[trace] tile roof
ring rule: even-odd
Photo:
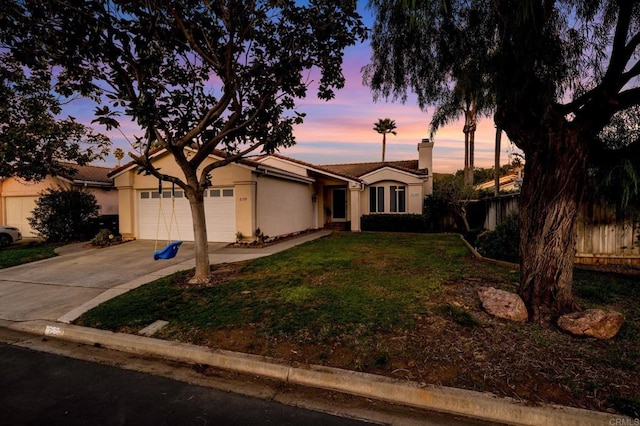
[[[521,175],[519,172],[515,172],[499,177],[499,187],[501,191],[510,191],[519,190]],[[493,179],[488,181],[480,183],[474,186],[475,190],[493,190],[495,187],[495,182]]]
[[[111,168],[89,165],[80,166],[80,165],[69,163],[63,163],[64,166],[73,168],[77,172],[73,174],[62,174],[61,177],[71,180],[75,180],[91,182],[110,183],[113,181],[107,176],[111,170]]]
[[[320,166],[313,164],[309,163],[289,157],[273,153],[275,154],[267,154],[256,157],[257,161],[265,158],[272,157],[277,158],[291,162],[311,169],[315,169],[322,172],[338,175],[345,178],[354,180],[359,181],[358,177],[353,175],[336,170],[332,170],[324,166]]]
[[[429,175],[428,169],[418,169],[418,160],[412,160],[381,162],[340,164],[324,165],[316,165],[279,154],[273,154],[265,154],[247,157],[238,160],[237,163],[243,164],[255,167],[261,164],[260,160],[270,157],[278,158],[287,161],[312,169],[322,172],[329,173],[353,180],[360,181],[360,177],[384,167],[390,167],[399,170],[418,175]],[[132,161],[111,171],[108,175],[113,176],[136,164]],[[223,158],[228,155],[225,151],[216,150],[211,154]],[[152,153],[156,153],[164,148],[153,151]]]
[[[256,158],[259,160],[270,156],[288,161],[310,168],[315,169],[359,181],[361,177],[369,173],[384,167],[388,167],[414,174],[421,175],[428,175],[429,171],[426,169],[418,169],[418,160],[391,161],[386,162],[353,163],[341,164],[317,165],[277,154],[260,155]]]
[[[113,177],[118,174],[134,166],[136,166],[136,162],[132,160],[122,165],[110,170],[109,177]],[[254,161],[249,158],[242,158],[233,162],[237,163],[242,164],[253,167],[256,167],[260,164]],[[152,157],[156,155],[167,154],[168,152],[165,147],[160,147],[153,149],[149,152],[149,156]],[[230,155],[225,151],[214,149],[210,155],[216,156],[221,158],[225,158]]]
[[[426,175],[428,174],[428,170],[424,169],[418,169],[418,160],[406,160],[404,161],[376,162],[364,163],[336,164],[319,166],[325,169],[338,173],[342,173],[357,177],[360,177],[384,167],[389,167],[415,174]]]

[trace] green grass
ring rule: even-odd
[[[573,287],[575,295],[581,298],[588,303],[590,307],[596,307],[613,303],[631,298],[640,299],[640,280],[638,276],[631,276],[623,274],[608,272],[600,272],[581,270],[576,270],[574,274],[574,280]]]
[[[640,384],[637,361],[640,357],[640,284],[637,276],[577,270],[573,290],[581,307],[602,307],[622,312],[627,320],[616,337],[610,340],[572,338],[556,328],[496,320],[482,311],[477,294],[478,286],[492,286],[515,292],[519,274],[499,266],[483,262],[472,257],[457,235],[360,233],[340,233],[250,262],[219,267],[228,278],[210,288],[185,285],[190,271],[181,272],[137,288],[87,312],[75,322],[80,325],[133,333],[159,319],[170,321],[157,337],[307,362],[391,375],[405,373],[415,380],[427,380],[448,386],[485,390],[502,395],[553,403],[571,403],[582,408],[599,409],[606,406],[628,414],[637,412]],[[561,400],[553,399],[561,392]]]
[[[470,275],[500,276],[493,264],[471,264],[471,256],[456,235],[425,235],[421,236],[361,233],[331,236],[276,255],[258,259],[244,265],[238,277],[222,285],[209,288],[176,287],[173,283],[184,279],[183,274],[174,275],[144,286],[106,303],[85,314],[79,321],[83,324],[114,330],[141,327],[157,319],[169,320],[175,329],[216,329],[258,324],[267,335],[292,335],[303,329],[318,334],[329,325],[340,328],[362,325],[380,331],[409,327],[414,323],[410,313],[424,311],[424,305],[440,295],[444,286]]]
[[[6,268],[23,264],[56,256],[54,249],[58,246],[49,244],[33,243],[35,244],[23,245],[14,245],[1,249],[0,250],[0,269]]]

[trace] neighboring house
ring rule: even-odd
[[[499,188],[501,193],[508,193],[519,192],[522,185],[523,173],[522,167],[516,170],[499,178]],[[474,187],[476,190],[483,191],[489,190],[493,192],[495,188],[495,182],[493,179],[476,185]]]
[[[352,231],[360,231],[360,217],[365,214],[388,213],[399,214],[422,213],[424,197],[432,193],[432,142],[425,140],[418,145],[419,159],[411,161],[405,161],[327,165],[315,165],[279,155],[266,155],[248,158],[213,170],[211,177],[212,186],[205,192],[205,207],[209,242],[233,242],[239,232],[246,238],[255,237],[257,228],[266,236],[274,237],[312,229],[324,228],[328,224],[349,224]],[[176,190],[172,199],[171,184],[162,182],[162,195],[158,191],[158,180],[152,176],[137,173],[138,166],[129,162],[110,173],[118,190],[120,232],[124,238],[193,240],[193,228],[189,204],[181,190]],[[165,173],[180,176],[181,172],[170,154],[162,148],[152,155],[152,162]],[[212,161],[225,157],[223,152],[217,152],[210,156]],[[170,220],[175,211],[175,222]]]
[[[113,181],[107,176],[111,169],[97,166],[79,166],[70,164],[77,172],[71,175],[48,176],[40,182],[30,182],[15,177],[5,178],[0,178],[0,225],[14,226],[20,229],[24,237],[33,237],[37,235],[29,224],[28,219],[36,205],[36,201],[42,192],[50,188],[55,189],[62,188],[66,189],[77,188],[85,189],[96,197],[100,215],[114,215],[118,213],[117,193],[113,188]]]

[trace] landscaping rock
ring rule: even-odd
[[[519,322],[525,322],[528,318],[528,313],[525,305],[521,298],[516,294],[508,292],[491,287],[480,287],[478,292],[483,308],[491,315],[496,317]]]
[[[624,322],[625,318],[621,313],[613,311],[606,311],[599,309],[590,309],[580,312],[576,312],[564,315],[558,318],[557,324],[560,328],[575,336],[589,336],[601,339],[609,339],[615,336]]]

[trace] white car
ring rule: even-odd
[[[0,226],[0,247],[3,247],[22,239],[22,236],[18,228],[6,226]]]

